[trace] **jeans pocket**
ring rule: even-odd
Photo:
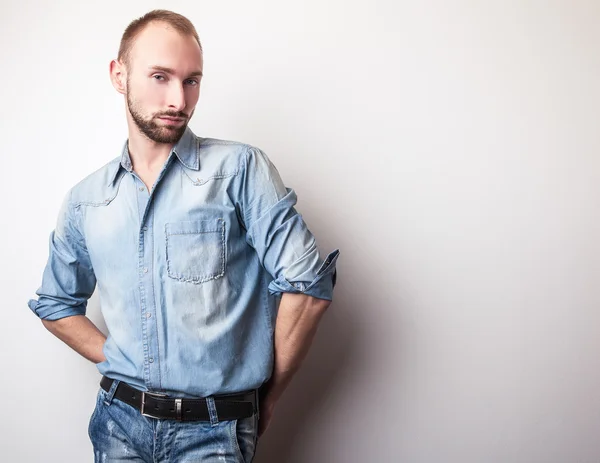
[[[258,430],[258,418],[255,413],[252,417],[235,420],[232,420],[231,425],[231,433],[235,447],[241,462],[246,463],[251,463],[254,457],[256,451],[256,447]]]

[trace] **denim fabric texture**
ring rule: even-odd
[[[273,334],[279,299],[283,292],[300,293],[331,301],[336,274],[337,249],[321,258],[313,235],[295,208],[297,198],[294,190],[286,187],[267,155],[256,147],[236,142],[198,137],[189,128],[173,148],[150,192],[134,171],[126,142],[121,155],[80,181],[67,192],[49,242],[49,256],[37,294],[27,305],[39,318],[51,320],[86,313],[87,300],[97,288],[101,308],[109,333],[103,349],[106,360],[96,365],[100,373],[143,390],[183,397],[203,397],[258,388],[270,377],[273,365]],[[207,429],[217,442],[225,438],[230,429]],[[145,419],[140,422],[140,440],[150,428]],[[172,424],[184,434],[187,424]]]
[[[112,393],[100,389],[97,396],[96,405],[89,422],[88,434],[93,446],[94,463],[140,462],[151,463],[190,463],[194,462],[215,463],[251,463],[256,451],[258,419],[256,415],[238,420],[220,421],[215,423],[156,419],[141,415],[139,411],[131,406],[112,397]]]

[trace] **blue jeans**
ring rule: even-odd
[[[253,459],[256,449],[258,424],[258,415],[238,420],[220,421],[214,419],[210,422],[198,421],[182,421],[152,418],[141,415],[139,410],[113,397],[118,381],[114,381],[109,393],[100,388],[97,396],[96,405],[89,422],[88,433],[93,446],[95,463],[127,462],[166,463],[216,462],[225,463],[250,463]]]

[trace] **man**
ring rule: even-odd
[[[203,68],[201,45],[193,25],[183,15],[157,9],[132,22],[124,33],[117,59],[110,63],[110,78],[115,89],[125,97],[128,135],[122,154],[72,187],[64,199],[55,230],[50,234],[50,254],[37,295],[28,305],[52,333],[95,364],[103,376],[88,430],[97,461],[190,461],[251,462],[258,437],[267,428],[276,404],[306,354],[319,321],[331,301],[339,249],[321,259],[314,238],[295,208],[296,194],[284,186],[276,168],[259,148],[240,143],[198,137],[187,127],[198,100]],[[107,339],[85,315],[86,305],[96,286],[109,334]]]

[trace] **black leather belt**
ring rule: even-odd
[[[183,421],[210,421],[210,417],[206,398],[174,398],[158,393],[141,391],[123,382],[119,382],[113,397],[136,408],[145,416],[162,419],[171,419]],[[213,396],[215,404],[218,421],[224,421],[251,417],[256,413],[258,405],[258,390],[252,390],[245,392]],[[101,388],[108,392],[114,380],[103,375],[100,382]]]

